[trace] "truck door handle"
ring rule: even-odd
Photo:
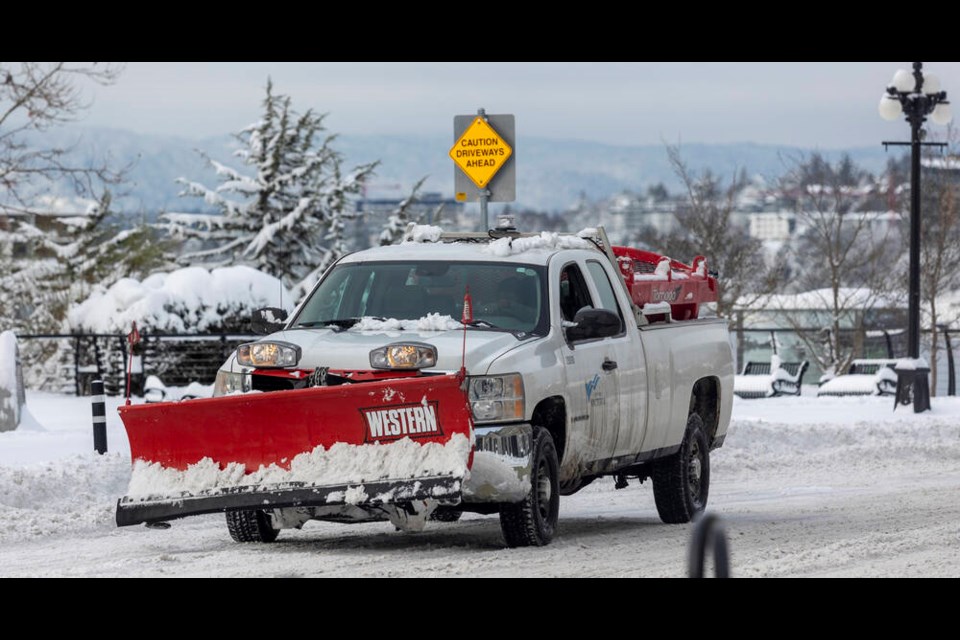
[[[612,360],[606,359],[602,365],[602,369],[609,372],[615,370],[618,366],[617,362]]]

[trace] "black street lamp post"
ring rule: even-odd
[[[895,145],[909,145],[911,149],[911,190],[908,312],[908,361],[901,360],[897,365],[898,382],[895,405],[914,403],[914,412],[919,413],[930,409],[928,367],[925,361],[920,360],[920,289],[921,171],[920,152],[922,146],[944,146],[945,143],[923,143],[925,133],[923,125],[928,115],[935,124],[946,124],[951,120],[951,114],[946,92],[940,90],[940,84],[936,76],[922,73],[922,62],[913,62],[913,73],[898,69],[880,102],[880,115],[886,120],[894,120],[902,114],[911,127],[911,142],[883,142],[884,146]]]

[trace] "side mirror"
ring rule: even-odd
[[[574,325],[567,328],[567,336],[570,341],[575,341],[608,337],[621,333],[621,321],[618,313],[605,309],[596,309],[585,307],[577,312],[574,318]]]
[[[253,311],[251,319],[251,329],[253,333],[260,335],[266,335],[282,329],[288,316],[286,311],[279,308],[267,307]]]

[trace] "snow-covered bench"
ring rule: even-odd
[[[808,361],[796,362],[781,362],[778,355],[773,355],[770,362],[747,362],[741,374],[734,377],[734,393],[741,398],[757,398],[787,395],[800,395],[803,377],[809,365]]]
[[[212,397],[213,385],[204,385],[195,381],[184,387],[168,387],[156,376],[150,375],[144,383],[144,402],[149,403],[166,402],[192,399],[197,398],[207,398]]]
[[[897,386],[897,375],[894,369],[898,361],[891,359],[857,359],[852,361],[846,373],[821,382],[817,394],[819,396],[878,395],[895,395]]]

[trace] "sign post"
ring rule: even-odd
[[[481,107],[475,115],[461,115],[454,118],[454,144],[448,153],[455,164],[455,199],[460,202],[480,201],[483,229],[489,229],[487,202],[510,202],[515,200],[515,122],[513,114],[489,115]]]

